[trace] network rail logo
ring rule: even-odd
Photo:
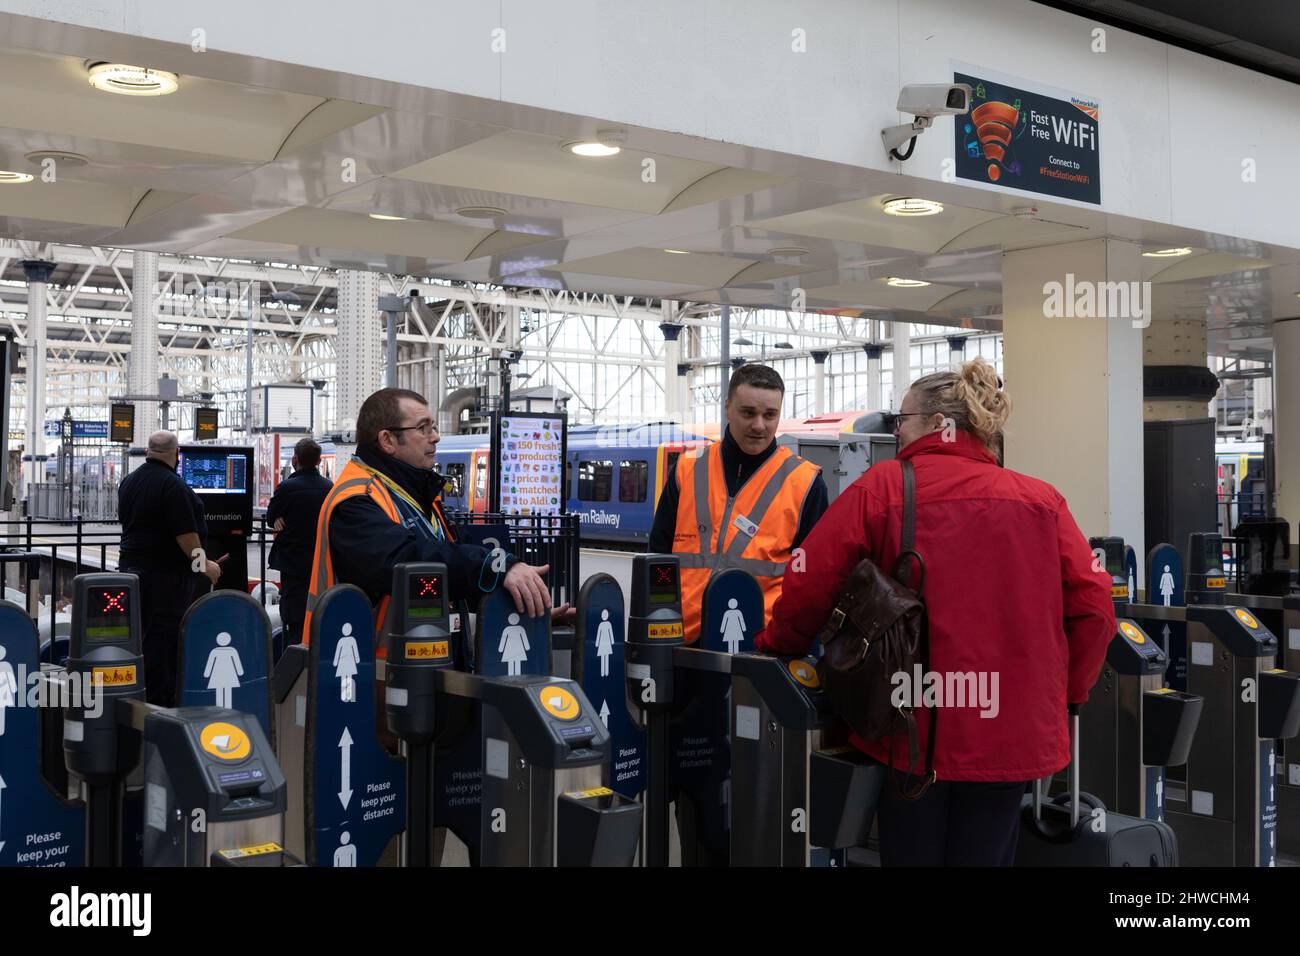
[[[1151,321],[1152,285],[1150,281],[1104,281],[1076,280],[1074,273],[1067,273],[1064,282],[1051,281],[1043,285],[1043,315],[1047,318],[1100,318],[1129,320],[1133,328],[1147,328]]]

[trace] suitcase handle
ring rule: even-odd
[[[1069,719],[1071,755],[1068,770],[1068,780],[1070,796],[1071,824],[1071,833],[1077,826],[1080,814],[1080,773],[1079,768],[1080,746],[1079,742],[1080,712],[1081,705],[1069,704],[1067,710]],[[1032,781],[1032,790],[1033,812],[1035,820],[1042,822],[1042,803],[1044,787],[1050,785],[1051,777]]]

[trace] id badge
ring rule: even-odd
[[[756,535],[759,527],[744,515],[738,513],[733,520],[734,527],[751,539]]]

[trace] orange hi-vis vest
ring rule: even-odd
[[[804,503],[820,468],[779,446],[741,488],[735,498],[728,497],[722,462],[721,445],[715,441],[696,453],[682,455],[677,462],[678,510],[672,549],[679,559],[685,639],[688,644],[698,641],[702,599],[706,585],[713,576],[732,567],[746,570],[758,581],[764,593],[765,619],[769,619],[779,596],[786,564],[790,561]]]
[[[401,518],[391,492],[384,481],[353,459],[346,464],[324,502],[319,514],[312,572],[309,583],[305,620],[301,643],[309,644],[313,611],[320,596],[337,583],[332,563],[329,544],[329,522],[334,508],[354,495],[367,494],[377,504],[391,522],[401,524]],[[375,609],[375,626],[376,658],[386,659],[386,647],[383,641],[384,625],[391,596],[383,595]],[[433,503],[433,521],[437,522],[447,540],[454,541],[449,525],[436,500]]]

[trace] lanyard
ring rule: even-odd
[[[425,515],[423,509],[408,492],[386,475],[367,465],[358,458],[354,457],[352,461],[365,472],[381,482],[403,503],[407,504],[412,514],[425,529],[433,539],[440,540],[444,538],[439,527],[435,527]]]

